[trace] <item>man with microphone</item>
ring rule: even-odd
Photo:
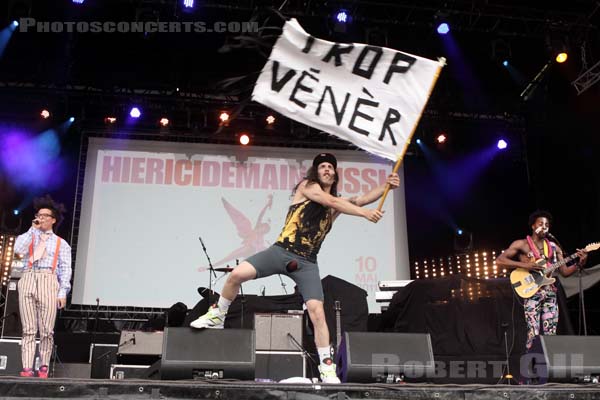
[[[19,307],[23,330],[22,345],[22,363],[23,369],[19,375],[23,377],[32,377],[36,374],[33,368],[36,344],[34,339],[39,328],[40,342],[39,350],[41,365],[38,371],[38,378],[48,378],[48,368],[54,344],[53,335],[57,309],[65,308],[67,295],[71,287],[70,282],[72,273],[71,262],[71,248],[69,244],[53,232],[53,226],[61,223],[64,207],[55,203],[50,196],[34,200],[35,217],[29,230],[16,238],[14,252],[23,258],[23,274],[18,283]]]
[[[535,260],[545,259],[547,265],[563,260],[563,254],[561,248],[556,244],[556,240],[549,231],[553,219],[549,212],[538,210],[531,214],[529,218],[529,224],[533,233],[524,239],[514,241],[509,248],[499,255],[496,260],[497,265],[504,268],[520,268],[534,271],[544,269],[545,265],[537,264]],[[546,335],[555,335],[557,331],[559,312],[557,300],[557,288],[555,284],[542,286],[532,297],[525,299],[524,310],[527,327],[527,334],[526,349],[530,350],[534,337],[541,334]],[[574,273],[578,267],[583,266],[587,259],[587,253],[583,250],[578,250],[579,261],[571,266],[563,265],[558,269],[563,276],[568,276]]]

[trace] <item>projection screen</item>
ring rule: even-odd
[[[280,233],[291,199],[291,191],[310,165],[314,156],[323,150],[310,149],[216,145],[100,138],[90,138],[86,161],[72,300],[74,304],[97,304],[115,306],[168,307],[179,300],[191,307],[200,299],[196,288],[209,285],[208,261],[199,241],[201,237],[214,268],[233,267],[250,255],[272,244]],[[385,216],[377,225],[362,218],[340,215],[323,245],[318,259],[322,278],[332,274],[367,290],[370,312],[378,312],[375,295],[378,280],[409,279],[409,273],[404,191],[402,186],[390,193],[384,206]],[[339,190],[343,197],[358,195],[384,182],[393,167],[388,161],[357,151],[335,150],[340,177]],[[243,284],[245,294],[279,295],[294,292],[294,283],[287,277],[278,275]],[[217,292],[221,289],[227,276],[219,271],[212,284]]]

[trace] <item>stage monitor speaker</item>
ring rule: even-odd
[[[343,382],[387,382],[392,383],[402,379],[411,380],[423,380],[428,376],[433,376],[435,369],[430,335],[417,333],[358,332],[345,332],[336,359],[338,374]]]
[[[255,380],[255,336],[253,330],[235,329],[213,330],[209,329],[197,330],[186,327],[165,328],[164,335],[161,368],[161,380],[191,379],[197,378]]]
[[[521,359],[521,377],[534,383],[559,382],[565,382],[596,383],[600,375],[600,336],[582,336],[553,335],[549,336],[537,336],[534,340],[531,350]]]
[[[154,332],[130,331],[122,330],[117,354],[120,364],[143,365],[149,365],[157,361],[162,354],[163,340],[163,331],[158,331]]]

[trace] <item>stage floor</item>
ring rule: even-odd
[[[58,378],[43,380],[34,378],[0,377],[0,399],[21,399],[25,398],[44,399],[175,399],[221,399],[226,400],[265,399],[306,400],[329,399],[421,399],[462,399],[484,400],[491,399],[521,399],[525,400],[540,399],[550,400],[581,399],[600,399],[600,385],[594,384],[550,384],[530,386],[524,385],[463,385],[403,384],[285,384],[219,380],[201,381],[112,380],[70,379]]]

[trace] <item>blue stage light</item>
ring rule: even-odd
[[[15,216],[19,215],[20,211],[18,209],[14,209],[13,212],[13,213]]]
[[[449,33],[450,29],[449,25],[448,24],[444,22],[444,23],[439,24],[437,28],[437,32],[442,35]]]
[[[139,118],[141,116],[141,112],[139,108],[137,107],[133,107],[130,112],[130,116],[133,118]]]
[[[183,6],[186,8],[193,8],[194,6],[194,0],[183,0]]]
[[[72,0],[73,3],[78,4],[82,4],[86,1],[84,0]]]
[[[342,9],[337,12],[335,16],[336,21],[340,23],[345,23],[350,22],[350,18],[348,13],[347,11]]]
[[[15,28],[17,28],[19,26],[19,22],[15,20],[15,21],[12,22],[12,26]]]
[[[75,118],[74,117],[70,117],[69,119],[69,123],[70,121],[71,123],[75,121]]]
[[[459,230],[458,228],[456,232],[460,237],[463,233],[463,230],[459,228]]]
[[[418,140],[417,138],[416,143],[420,145],[421,144],[421,140],[419,138]]]
[[[502,63],[502,64],[504,67],[508,67],[509,63],[508,60],[504,60]]]
[[[504,139],[499,139],[497,143],[497,148],[501,150],[503,150],[507,148],[508,144]]]

